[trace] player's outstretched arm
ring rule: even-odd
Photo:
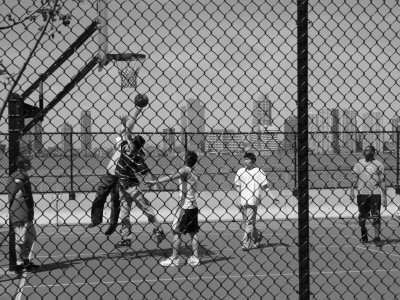
[[[128,117],[126,124],[126,128],[128,133],[132,133],[133,129],[137,122],[139,115],[142,111],[142,108],[138,107],[135,112],[133,116],[132,117]]]
[[[188,170],[187,172],[186,168],[181,168],[179,171],[174,174],[150,180],[147,180],[144,182],[150,186],[151,186],[158,183],[163,183],[175,180],[181,178],[185,178],[188,174]]]

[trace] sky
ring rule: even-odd
[[[296,101],[297,97],[297,26],[297,1],[233,0],[167,0],[109,0],[109,49],[111,53],[132,52],[146,54],[147,58],[140,71],[137,89],[121,89],[117,68],[109,63],[101,73],[96,68],[66,96],[44,120],[44,130],[48,132],[59,131],[63,122],[69,122],[75,131],[80,131],[79,118],[83,109],[90,109],[94,121],[91,131],[113,131],[119,123],[118,115],[130,113],[134,109],[133,98],[138,93],[146,94],[151,101],[138,123],[147,132],[161,131],[169,125],[179,128],[180,108],[187,98],[197,98],[206,105],[207,130],[226,128],[242,131],[251,131],[253,100],[267,94],[273,105],[272,118],[275,125],[282,130],[285,118],[297,113]],[[309,111],[317,111],[324,107],[352,108],[358,112],[358,122],[361,126],[363,113],[374,110],[384,111],[384,128],[390,131],[389,120],[399,115],[400,73],[398,63],[400,59],[400,4],[396,1],[323,0],[309,2]],[[20,94],[58,57],[97,16],[96,0],[85,0],[79,3],[72,0],[64,0],[62,12],[72,12],[71,27],[58,27],[61,32],[52,39],[46,38],[41,44],[26,70],[17,90]],[[37,24],[31,24],[26,31],[21,25],[7,31],[0,31],[1,42],[0,57],[11,72],[18,72],[33,46],[38,33]],[[98,51],[97,38],[93,35],[44,85],[46,102],[50,101]],[[19,1],[8,1],[14,14],[21,16],[26,12]],[[0,26],[5,24],[3,19],[10,11],[3,8],[0,13]],[[27,103],[37,103],[38,93],[34,92]],[[1,132],[8,132],[4,117],[0,122]],[[7,92],[3,89],[0,93],[0,99],[4,100]],[[24,8],[30,0],[24,0]]]

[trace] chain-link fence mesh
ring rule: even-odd
[[[0,142],[0,290],[0,299],[134,299],[187,298],[214,299],[397,299],[399,284],[399,246],[397,213],[399,202],[399,91],[400,4],[396,1],[177,1],[64,0],[38,1],[3,1],[1,12],[1,44],[0,77],[4,88],[0,93],[3,100]],[[150,101],[139,115],[132,134],[145,137],[144,161],[156,178],[176,176],[157,191],[145,184],[151,175],[138,176],[141,190],[161,226],[146,214],[146,205],[134,204],[127,218],[118,208],[130,199],[121,191],[119,201],[104,185],[109,178],[110,162],[120,147],[117,141],[122,115],[135,116],[134,98],[138,93],[147,95]],[[29,158],[32,169],[28,172],[33,192],[36,240],[29,258],[39,268],[19,267],[20,257],[13,254],[20,242],[10,220],[13,211],[7,193],[9,176],[16,170],[15,160],[20,153]],[[251,214],[247,218],[239,208],[235,179],[240,169],[247,165],[243,155],[250,152],[256,155],[256,165],[266,176],[271,193],[261,192],[255,227],[263,239],[251,235]],[[178,236],[174,221],[177,217],[176,209],[183,204],[179,177],[188,150],[197,152],[198,161],[193,169],[198,179],[196,201],[200,229],[196,238],[189,234]],[[98,69],[100,50],[107,44],[111,54],[136,53],[146,54],[146,59],[139,71],[136,88],[122,88],[117,67],[111,62]],[[357,189],[353,198],[350,187],[356,184],[357,174],[361,180],[374,180],[374,193],[381,196],[381,204],[367,218],[367,234],[360,232],[364,225],[357,203],[364,192]],[[307,21],[308,45],[298,49],[302,19]],[[304,128],[298,117],[308,115],[308,155],[304,155]],[[307,78],[300,78],[299,57],[308,51]],[[298,105],[301,81],[307,82],[307,108]],[[364,161],[364,150],[372,144],[376,150],[376,161]],[[174,258],[167,267],[161,264],[176,254],[178,250],[179,266]],[[305,162],[307,166],[307,189],[302,183]],[[105,5],[109,13],[99,18],[99,9]],[[298,218],[303,211],[309,212],[309,219]],[[131,227],[130,243],[123,231]],[[107,17],[108,32],[100,29],[103,24]],[[160,227],[167,235],[163,241]],[[356,164],[361,171],[353,173]],[[199,266],[192,256],[200,258]]]

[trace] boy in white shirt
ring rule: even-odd
[[[279,203],[279,200],[274,197],[270,191],[268,186],[268,182],[264,171],[255,166],[256,158],[255,154],[251,153],[246,153],[244,156],[244,161],[245,167],[238,170],[235,179],[234,184],[238,193],[238,199],[236,200],[236,204],[241,212],[243,217],[243,221],[245,225],[245,233],[242,242],[242,248],[244,251],[248,251],[250,246],[250,242],[253,241],[253,248],[259,248],[262,236],[256,229],[256,219],[258,207],[261,203],[262,190],[264,190],[273,201]]]

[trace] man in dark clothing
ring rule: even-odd
[[[121,144],[126,138],[126,134],[131,131],[136,122],[137,117],[141,110],[139,108],[131,119],[125,116],[120,117],[122,125],[117,130],[118,135],[115,146],[116,151],[107,166],[107,170],[106,174],[102,176],[96,187],[96,196],[93,202],[91,213],[91,222],[87,228],[92,228],[102,223],[103,213],[106,200],[109,195],[111,199],[111,207],[110,224],[105,233],[107,235],[111,235],[117,229],[119,215],[121,210],[120,205],[119,189],[117,185],[118,177],[115,173],[116,167],[121,154]],[[144,156],[144,152],[142,150],[140,155]]]
[[[16,161],[17,169],[9,178],[7,184],[7,188],[10,205],[9,213],[15,236],[17,262],[16,271],[18,272],[34,270],[39,267],[30,261],[29,257],[32,252],[34,242],[36,238],[36,231],[33,223],[34,217],[34,205],[31,185],[29,179],[27,172],[30,168],[28,160],[21,156],[19,156]]]

